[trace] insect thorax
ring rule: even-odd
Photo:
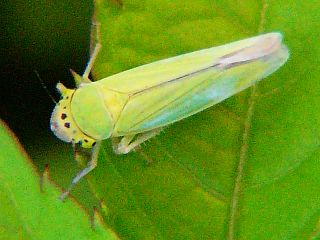
[[[87,135],[79,128],[74,119],[71,110],[71,102],[73,95],[75,91],[74,89],[68,89],[64,87],[60,82],[57,86],[57,88],[60,92],[62,96],[61,100],[57,104],[54,109],[52,113],[50,121],[50,125],[51,129],[56,136],[63,141],[67,142],[71,142],[79,144],[85,148],[90,148],[95,145],[96,141],[95,139]]]

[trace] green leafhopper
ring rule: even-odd
[[[79,145],[84,148],[92,148],[92,156],[88,166],[74,178],[69,188],[61,197],[63,199],[80,179],[96,167],[99,150],[102,140],[111,138],[115,152],[119,154],[126,154],[144,142],[157,134],[161,128],[206,109],[247,88],[274,72],[287,61],[289,54],[287,47],[282,43],[282,34],[273,32],[219,46],[201,50],[162,60],[148,64],[110,76],[95,82],[91,82],[88,77],[97,55],[101,46],[98,42],[83,76],[73,73],[77,89],[68,89],[58,82],[57,88],[63,97],[54,109],[51,118],[51,129],[56,136],[64,141]]]

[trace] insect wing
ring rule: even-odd
[[[195,52],[163,60],[120,73],[105,79],[101,80],[104,86],[119,92],[127,93],[131,96],[123,109],[115,126],[115,135],[123,135],[142,132],[167,125],[203,110],[251,86],[258,81],[272,73],[285,63],[289,55],[286,46],[282,44],[282,37],[280,33],[271,33],[239,41],[225,45]]]

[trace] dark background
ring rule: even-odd
[[[35,144],[39,147],[48,140],[55,138],[49,128],[50,117],[54,104],[38,80],[34,71],[38,71],[49,92],[58,100],[59,96],[54,86],[60,81],[68,87],[73,87],[73,81],[69,69],[71,68],[80,73],[84,70],[89,54],[89,42],[91,18],[93,7],[91,1],[20,1],[4,1],[1,5],[1,21],[2,25],[1,50],[1,98],[0,113],[1,119],[5,121],[17,136],[28,152],[28,147]]]

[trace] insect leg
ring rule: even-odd
[[[95,46],[91,54],[90,59],[82,76],[84,80],[89,80],[89,75],[96,59],[101,48],[102,47],[100,37],[100,21],[99,23],[96,19],[96,6],[95,7],[95,8],[92,21],[92,27],[94,30],[93,29],[90,31],[92,31],[91,35],[92,37],[94,33],[95,35],[96,41]],[[94,4],[96,5],[96,3]]]
[[[101,141],[97,141],[95,146],[93,147],[92,151],[91,160],[88,164],[88,166],[79,173],[72,181],[72,182],[67,189],[60,197],[60,198],[63,202],[64,200],[69,194],[72,188],[85,176],[97,166],[98,156],[101,144]]]
[[[160,133],[161,129],[162,128],[158,128],[138,135],[134,141],[132,141],[135,135],[124,136],[121,140],[117,145],[118,146],[114,146],[115,152],[118,154],[124,154],[128,153],[138,146],[142,143],[146,141]]]
[[[119,137],[116,137],[112,138],[112,145],[113,149],[116,154],[122,154],[124,153],[120,151],[119,148],[120,145],[129,145],[130,143],[136,135],[127,135],[123,137],[122,136],[121,141]]]

